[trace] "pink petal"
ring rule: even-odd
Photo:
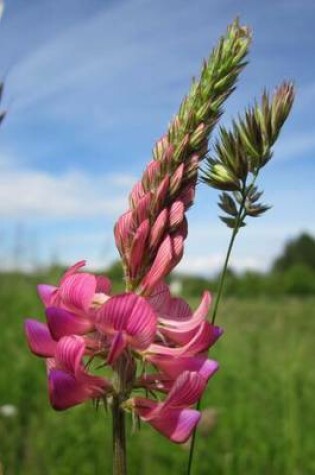
[[[149,185],[158,178],[160,171],[160,163],[156,160],[151,160],[148,164],[144,173],[143,180],[147,185]]]
[[[195,372],[188,371],[184,371],[176,380],[164,403],[164,408],[169,407],[178,408],[183,407],[190,406],[196,403],[200,398],[205,389],[207,382],[199,373]]]
[[[175,256],[175,253],[173,241],[169,235],[167,235],[162,242],[159,248],[156,256],[150,270],[146,275],[142,283],[143,292],[149,295],[152,290],[169,272],[172,268]]]
[[[134,208],[136,207],[140,199],[144,196],[145,192],[143,186],[141,182],[137,182],[132,189],[131,194],[130,192],[129,198],[130,206]]]
[[[171,409],[163,410],[155,417],[147,421],[151,425],[159,432],[175,443],[183,443],[187,441],[192,434],[195,427],[198,423],[201,415],[199,411],[192,409],[175,409]]]
[[[97,382],[93,376],[90,382],[79,382],[74,375],[58,369],[52,369],[49,374],[49,392],[51,404],[55,410],[64,410],[68,408],[84,402],[91,398],[101,397],[104,392],[105,386],[105,382],[100,379]]]
[[[94,326],[92,322],[88,319],[75,314],[68,311],[64,309],[56,307],[50,307],[46,309],[46,315],[49,328],[52,335],[54,339],[58,340],[64,336],[76,334],[83,335],[93,330]]]
[[[191,315],[190,307],[181,299],[172,299],[166,313],[168,313],[170,318],[159,318],[159,323],[163,325],[160,329],[163,335],[176,343],[183,345],[187,344],[194,336],[200,326],[205,320],[208,313],[211,302],[211,297],[209,292],[204,292],[202,300],[197,310]]]
[[[54,294],[57,292],[58,288],[52,285],[40,284],[37,288],[39,296],[43,303],[45,307],[48,307]]]
[[[169,302],[167,307],[159,318],[159,322],[160,322],[166,325],[173,325],[177,328],[177,322],[181,322],[184,320],[190,320],[192,316],[192,311],[190,307],[187,302],[183,299],[179,298],[170,298]]]
[[[156,192],[155,199],[156,208],[159,209],[163,207],[166,198],[169,191],[170,181],[170,179],[168,175],[166,175],[161,182],[158,187]]]
[[[100,332],[108,335],[112,335],[117,331],[125,331],[128,336],[128,342],[137,349],[144,349],[148,347],[153,340],[156,332],[156,316],[151,306],[144,298],[132,293],[128,293],[115,296],[109,299],[99,310],[97,316],[95,325]]]
[[[56,348],[56,341],[52,337],[50,333],[47,325],[38,321],[30,319],[27,319],[24,324],[24,327],[29,347],[32,352],[36,355],[44,357],[50,357],[54,355]]]
[[[178,443],[184,443],[190,436],[194,428],[197,424],[200,418],[200,412],[193,409],[187,409],[166,407],[161,403],[157,403],[148,399],[138,397],[133,399],[133,405],[135,410],[143,421],[147,422],[158,431],[172,441]]]
[[[173,194],[178,191],[180,186],[181,186],[184,170],[184,163],[181,163],[178,167],[173,175],[172,174],[170,185],[170,189]]]
[[[210,324],[209,322],[205,321],[199,326],[196,332],[192,339],[186,344],[182,346],[176,348],[172,348],[157,344],[152,344],[147,350],[148,353],[163,355],[178,356],[194,356],[200,353],[209,349],[215,342],[220,336],[223,332],[223,330]]]
[[[197,372],[203,377],[207,380],[218,370],[219,366],[217,362],[206,358],[201,356],[191,357],[173,357],[158,355],[152,355],[147,359],[161,371],[172,378],[175,379],[181,374],[185,371],[192,371]]]
[[[109,295],[111,291],[111,281],[105,276],[95,276],[96,280],[96,287],[95,292],[98,293],[103,293],[107,295]]]
[[[157,313],[161,313],[163,314],[168,308],[171,297],[170,295],[170,291],[168,285],[164,282],[160,282],[152,291],[151,295],[147,299],[153,308]]]
[[[170,227],[175,228],[177,228],[184,218],[184,203],[179,200],[177,200],[171,205],[169,219],[169,223]]]
[[[67,305],[72,308],[76,308],[87,312],[92,302],[95,293],[96,287],[96,280],[95,276],[87,273],[80,273],[71,275],[65,279],[63,279],[62,285],[59,290],[62,301]]]
[[[125,333],[120,331],[121,332],[117,332],[113,339],[107,359],[107,363],[111,365],[114,363],[124,350],[127,344],[127,339]]]
[[[150,209],[152,202],[152,196],[151,192],[147,192],[142,198],[140,198],[138,202],[137,207],[133,212],[133,217],[139,225],[141,223],[146,219],[147,219],[150,213]]]
[[[116,223],[114,228],[114,232],[116,245],[121,254],[123,254],[128,250],[129,244],[130,235],[133,233],[134,223],[133,215],[132,211],[128,211],[122,215]]]
[[[86,265],[86,261],[84,260],[82,260],[76,263],[67,270],[64,274],[60,282],[60,286],[62,285],[65,280],[66,279],[70,276],[77,273],[78,271],[79,270]]]
[[[154,249],[160,244],[161,240],[167,229],[168,223],[169,214],[167,209],[165,207],[159,214],[156,219],[152,225],[150,239],[150,249]]]
[[[86,350],[84,337],[73,335],[71,336],[65,336],[60,339],[56,347],[55,358],[57,365],[67,371],[76,376],[78,376],[83,372],[82,359],[84,354]]]
[[[140,225],[137,230],[133,239],[130,251],[129,262],[131,277],[136,277],[142,265],[148,237],[150,230],[150,224],[148,219],[145,219]]]

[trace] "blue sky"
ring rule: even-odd
[[[67,264],[85,257],[93,267],[103,268],[117,257],[112,232],[114,221],[126,209],[128,192],[150,158],[154,141],[162,135],[188,89],[192,75],[198,75],[202,59],[208,55],[218,38],[236,15],[253,28],[254,36],[249,65],[242,75],[237,91],[226,105],[225,124],[261,93],[264,86],[271,90],[283,79],[293,79],[297,87],[297,98],[293,112],[283,131],[272,160],[262,174],[260,182],[265,192],[265,201],[274,206],[263,218],[251,221],[240,235],[231,264],[237,269],[251,268],[265,270],[287,240],[306,230],[315,235],[315,123],[314,119],[315,91],[314,35],[315,5],[314,0],[195,0],[53,0],[7,0],[0,28],[0,74],[6,85],[2,106],[8,109],[8,115],[0,130],[0,267],[7,268],[49,263],[54,259]],[[230,232],[217,218],[217,192],[199,186],[195,207],[189,212],[190,232],[183,261],[179,267],[182,271],[212,273],[218,269],[223,259]]]

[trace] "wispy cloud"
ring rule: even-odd
[[[6,161],[0,159],[2,170],[0,177],[0,216],[7,217],[28,219],[39,218],[53,219],[60,218],[80,218],[117,215],[125,209],[127,202],[127,194],[133,179],[128,175],[120,174],[99,176],[76,171],[57,176],[49,173],[37,170],[27,170],[10,168],[6,169]]]

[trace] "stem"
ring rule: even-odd
[[[223,267],[220,277],[218,292],[215,302],[215,303],[212,316],[212,324],[214,324],[218,309],[222,294],[223,288],[229,261],[234,242],[237,234],[239,230],[239,224],[240,222],[241,214],[239,211],[237,225],[233,230],[226,256]],[[241,208],[240,206],[240,210],[241,212]]]
[[[240,224],[245,217],[244,212],[246,198],[247,196],[245,183],[244,182],[242,193],[243,193],[243,197],[237,216],[236,224],[233,230],[229,244],[226,256],[220,278],[218,292],[215,302],[212,317],[212,324],[214,324],[222,294],[225,279],[229,261],[235,239],[238,232],[240,228]],[[189,457],[187,475],[190,475],[192,466],[194,452],[196,439],[197,427],[195,427],[192,437],[191,441]],[[200,398],[195,408],[199,411],[201,407],[202,398]],[[254,184],[256,177],[255,178],[249,189],[251,189]]]
[[[112,408],[113,426],[113,475],[127,475],[126,454],[126,446],[125,423],[125,415],[124,411],[120,408],[121,399],[119,395],[115,395],[113,398]]]

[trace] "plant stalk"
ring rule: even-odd
[[[127,475],[126,450],[126,444],[125,421],[125,412],[120,408],[121,400],[119,394],[113,397],[112,405],[112,409],[113,449],[113,475]]]
[[[212,315],[212,324],[214,324],[222,294],[225,279],[229,261],[236,236],[240,228],[240,225],[244,217],[243,212],[244,212],[245,204],[247,193],[245,193],[245,183],[244,186],[244,196],[239,209],[237,217],[236,225],[232,233],[229,244],[222,271],[220,277],[218,292],[216,298]],[[192,464],[195,446],[196,439],[197,427],[195,427],[192,437],[191,441],[189,457],[187,475],[191,475]],[[202,399],[199,400],[195,408],[199,411],[201,409],[201,405]]]

